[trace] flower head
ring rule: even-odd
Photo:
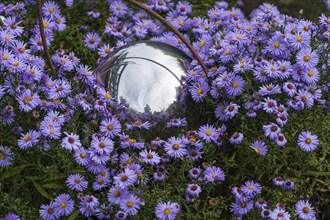
[[[297,142],[298,142],[298,147],[304,151],[309,152],[314,151],[317,147],[319,143],[319,141],[317,135],[310,134],[312,133],[308,131],[304,131],[299,134]]]

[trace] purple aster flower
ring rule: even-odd
[[[66,132],[63,133],[67,136],[62,139],[62,147],[70,151],[74,150],[75,152],[80,146],[81,148],[81,144],[79,139],[79,135],[73,134],[74,133],[69,134]]]
[[[296,56],[297,62],[302,68],[306,68],[310,69],[314,67],[318,64],[319,58],[315,51],[312,52],[311,48],[303,48],[298,52]]]
[[[198,131],[198,136],[202,139],[207,142],[216,141],[217,137],[218,139],[219,134],[218,130],[212,125],[208,125],[208,124],[200,127]]]
[[[231,119],[237,114],[240,107],[239,105],[238,107],[238,105],[234,103],[231,103],[227,106],[226,107],[224,111],[225,115],[229,116],[228,117],[228,119]]]
[[[129,194],[129,195],[122,199],[120,203],[120,209],[124,211],[126,213],[131,216],[131,215],[135,215],[137,214],[139,209],[140,209],[140,205],[141,201],[138,197],[132,194]]]
[[[285,137],[281,132],[280,134],[277,134],[279,135],[275,138],[275,142],[277,146],[283,147],[287,142],[287,141]]]
[[[171,119],[169,122],[168,121],[166,126],[169,128],[172,127],[181,127],[186,126],[187,123],[186,118],[174,118],[176,119]]]
[[[236,201],[236,202],[231,204],[230,211],[235,214],[233,215],[240,216],[244,215],[246,214],[251,211],[251,210],[253,207],[253,201]]]
[[[160,182],[164,181],[165,177],[165,176],[162,172],[158,171],[159,172],[154,172],[153,177],[156,181]]]
[[[199,102],[203,101],[203,98],[208,95],[207,94],[210,89],[207,83],[195,83],[194,85],[190,86],[189,87],[189,92],[190,92],[192,97],[195,102]]]
[[[190,177],[194,179],[198,179],[200,177],[201,173],[201,169],[197,168],[193,168],[189,170],[189,173]]]
[[[121,0],[117,0],[113,2],[111,2],[110,7],[110,11],[113,15],[114,16],[119,18],[122,17],[127,14],[128,10],[128,8],[125,3],[124,4]]]
[[[230,114],[226,114],[225,112],[226,108],[229,106],[223,105],[218,105],[215,110],[215,116],[222,121],[226,121],[230,119]],[[230,109],[226,109],[228,110],[230,110]]]
[[[70,174],[67,179],[66,182],[67,186],[72,190],[76,190],[77,191],[82,192],[87,188],[88,184],[88,183],[82,175],[78,174]]]
[[[253,197],[261,193],[262,188],[260,184],[252,181],[246,181],[242,187],[241,187],[244,194],[250,197]]]
[[[81,200],[79,205],[79,209],[82,214],[86,217],[89,217],[94,215],[98,206],[99,206],[99,202],[97,198],[95,196],[91,195],[85,195]]]
[[[269,54],[273,56],[278,58],[282,57],[286,57],[288,52],[287,53],[288,47],[287,49],[287,44],[282,37],[276,34],[272,37],[272,38],[267,41],[267,46],[265,47],[264,52]]]
[[[279,186],[283,186],[284,185],[284,181],[282,177],[276,177],[275,179],[274,177],[272,181],[274,185]]]
[[[224,181],[225,177],[225,175],[223,171],[218,167],[214,166],[213,166],[206,168],[204,172],[204,180],[207,182],[212,182],[212,183],[216,181]]]
[[[265,125],[263,127],[264,133],[267,138],[268,136],[271,140],[275,140],[277,136],[281,133],[281,130],[279,126],[278,128],[278,125],[274,123],[269,123],[271,124]]]
[[[115,185],[120,187],[123,188],[125,188],[134,185],[137,180],[137,175],[134,171],[127,168],[125,168],[125,170],[120,172],[120,173],[115,176],[114,177],[114,181]]]
[[[53,19],[54,25],[54,30],[59,31],[57,32],[62,32],[66,27],[66,18],[60,15],[57,16],[57,17]]]
[[[48,205],[41,205],[39,212],[42,219],[45,220],[54,220],[58,219],[58,214],[55,210],[53,202],[52,202]]]
[[[299,217],[299,219],[304,220],[316,219],[316,214],[314,210],[314,207],[310,204],[308,200],[299,200],[295,205],[295,212]]]
[[[52,1],[48,1],[46,2],[45,2],[42,8],[43,15],[48,16],[46,17],[54,18],[60,14],[60,9],[58,5]]]
[[[187,154],[187,150],[186,147],[181,138],[172,137],[168,139],[164,146],[164,149],[169,156],[172,157],[176,158],[180,158],[186,155]]]
[[[12,152],[11,152],[10,148],[9,148],[5,146],[0,146],[0,167],[9,167],[7,166],[11,165],[11,161],[13,160],[12,156]]]
[[[276,208],[272,211],[271,210],[270,217],[271,219],[276,220],[290,220],[291,216],[288,212],[281,208],[278,207]]]
[[[261,217],[264,218],[268,219],[271,213],[271,211],[269,209],[265,208],[263,208],[261,212]]]
[[[255,207],[258,208],[263,208],[261,209],[267,208],[267,202],[263,199],[262,198],[258,200],[255,202]]]
[[[7,30],[15,36],[20,36],[23,32],[24,31],[23,27],[19,26],[19,25],[21,22],[21,20],[16,17],[7,17],[3,19],[3,23],[6,30]]]
[[[309,152],[314,151],[317,147],[319,143],[319,141],[317,135],[312,135],[311,132],[307,131],[304,131],[299,134],[297,142],[298,143],[298,147],[304,151]]]
[[[288,190],[293,189],[295,185],[293,181],[289,180],[286,180],[283,185],[284,185],[284,187]]]
[[[67,216],[72,213],[72,212],[74,208],[74,202],[70,197],[68,194],[61,194],[57,196],[54,201],[54,208],[56,213],[58,213],[58,216]]]
[[[125,220],[127,217],[127,213],[123,212],[124,211],[119,210],[115,215],[116,220]]]
[[[91,32],[87,34],[85,38],[84,42],[88,49],[92,50],[96,50],[98,49],[98,45],[101,43],[101,39],[98,33],[94,32]]]
[[[245,83],[244,79],[242,77],[238,76],[234,76],[230,81],[229,85],[225,87],[225,89],[228,95],[231,96],[236,96],[240,94],[240,93],[244,91]]]
[[[262,141],[257,141],[259,140],[255,141],[250,145],[250,148],[254,149],[256,153],[263,156],[267,154],[268,149],[264,142]]]
[[[0,43],[5,46],[7,46],[7,47],[12,45],[13,44],[14,44],[16,36],[8,30],[0,30]]]
[[[77,163],[81,165],[87,165],[90,161],[89,154],[86,149],[82,148],[84,147],[79,147],[74,153],[74,157]]]
[[[115,204],[119,205],[121,200],[126,197],[129,193],[127,188],[122,188],[118,186],[112,186],[108,192],[107,195],[108,200],[111,204]]]
[[[157,152],[156,152],[149,150],[145,149],[139,153],[140,156],[143,162],[148,163],[146,164],[157,165],[159,162],[160,164],[160,158]]]
[[[149,129],[151,125],[148,121],[143,123],[141,122],[143,121],[138,120],[133,123],[131,124],[126,124],[127,130],[133,130],[137,128],[139,128],[149,130]]]
[[[187,15],[191,13],[192,9],[190,3],[183,1],[185,2],[180,2],[182,1],[178,2],[176,5],[176,8],[175,9],[178,14],[183,15]]]
[[[113,50],[111,46],[109,45],[111,44],[104,44],[104,45],[98,48],[98,53],[100,57],[105,57],[109,55],[112,51]]]
[[[291,34],[287,36],[287,39],[290,44],[290,48],[291,47],[296,50],[299,50],[303,48],[307,48],[310,47],[311,37],[309,33],[305,32],[296,32],[295,34]]]
[[[268,97],[264,99],[264,102],[262,102],[262,106],[263,110],[264,110],[269,114],[271,114],[275,112],[277,108],[277,101]]]
[[[240,144],[242,142],[243,138],[243,134],[239,132],[235,132],[231,137],[229,140],[231,144]]]
[[[20,217],[18,215],[14,214],[7,214],[4,218],[4,220],[20,220]]]
[[[162,202],[158,203],[156,207],[155,206],[155,210],[156,218],[159,220],[172,220],[176,219],[177,214],[180,212],[180,206],[176,203],[172,203],[169,201],[167,202]]]
[[[296,87],[294,83],[290,82],[285,82],[283,85],[283,91],[287,93],[290,97],[293,97],[296,93]]]
[[[39,132],[32,130],[29,131],[29,132],[25,134],[21,134],[21,138],[18,141],[18,146],[22,149],[24,150],[31,147],[37,143],[38,143],[38,139],[40,135]]]
[[[114,144],[113,141],[106,137],[102,136],[93,135],[91,145],[92,150],[94,150],[99,154],[105,154],[109,156],[110,156],[110,154],[113,150],[113,149]],[[91,159],[93,159],[92,157],[91,155]]]
[[[201,192],[201,187],[199,185],[195,184],[188,184],[187,188],[186,189],[187,194],[191,196],[197,198],[195,197],[199,197],[199,195]]]
[[[21,111],[28,112],[37,107],[41,101],[37,93],[31,93],[33,92],[29,89],[25,89],[27,90],[18,96],[16,98],[19,104],[20,104],[19,107]]]
[[[280,94],[281,92],[281,88],[277,85],[273,85],[273,83],[272,83],[268,85],[261,86],[258,92],[259,94],[263,96],[267,95]]]
[[[295,99],[296,97],[296,101],[301,103],[302,107],[302,108],[306,106],[307,109],[308,107],[308,109],[312,107],[314,103],[314,98],[312,94],[307,90],[303,89],[299,89],[297,93]]]

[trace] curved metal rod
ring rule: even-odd
[[[172,25],[164,18],[160,15],[159,14],[140,3],[135,0],[123,0],[130,3],[149,13],[151,15],[155,17],[159,20],[165,25],[179,37],[182,41],[188,48],[194,56],[202,68],[206,75],[207,77],[208,73],[208,70],[205,64],[201,58],[191,45],[183,35]]]
[[[48,64],[54,74],[56,73],[56,70],[51,58],[48,48],[47,44],[46,37],[44,30],[43,24],[42,11],[42,5],[41,0],[37,0],[37,7],[38,17],[40,32],[42,40],[43,47]]]

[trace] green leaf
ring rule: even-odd
[[[63,186],[55,183],[45,183],[47,184],[43,184],[42,187],[47,188],[54,189],[58,189],[63,188]]]
[[[9,168],[9,170],[1,177],[4,179],[5,179],[18,174],[25,168],[29,166],[30,166],[30,164],[26,164],[18,167]]]
[[[75,211],[69,216],[68,220],[75,220],[78,216],[80,213],[80,212],[81,211],[77,210]]]
[[[45,189],[43,188],[36,182],[32,179],[31,179],[35,187],[40,194],[46,198],[50,200],[51,200],[51,196],[47,193]]]
[[[330,176],[330,172],[326,172],[314,171],[307,171],[302,175],[306,175],[319,176]]]

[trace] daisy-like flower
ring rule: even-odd
[[[242,187],[241,187],[243,191],[243,193],[250,197],[252,197],[256,196],[256,195],[261,193],[262,188],[260,184],[252,181],[246,181]]]
[[[176,203],[172,203],[169,201],[167,202],[162,202],[158,203],[155,209],[156,218],[159,220],[174,220],[179,212],[180,212],[180,206]]]
[[[74,202],[70,197],[68,194],[61,194],[55,198],[54,203],[54,208],[56,213],[58,213],[58,216],[67,216],[72,213],[72,212],[74,208]]]
[[[242,142],[243,138],[243,134],[239,132],[235,132],[231,137],[229,140],[231,144],[240,144]]]
[[[157,165],[159,162],[160,164],[160,158],[157,152],[156,152],[149,150],[145,149],[139,153],[140,156],[143,162],[148,163],[146,164]]]
[[[267,202],[262,198],[258,200],[255,202],[255,207],[258,208],[262,208],[263,209],[267,207]]]
[[[196,179],[198,179],[199,178],[201,173],[201,169],[197,168],[193,168],[189,170],[189,174],[191,178]]]
[[[281,208],[278,207],[276,208],[272,211],[271,210],[270,217],[273,220],[290,220],[291,216],[288,212]]]
[[[297,142],[299,148],[304,151],[309,152],[314,151],[317,147],[319,143],[319,141],[317,135],[312,135],[310,131],[304,131],[299,134]]]
[[[53,202],[52,202],[48,205],[41,205],[39,212],[41,217],[42,217],[43,220],[56,220],[58,218],[58,214],[55,210]]]
[[[108,192],[107,195],[108,200],[111,204],[115,204],[119,205],[121,200],[126,197],[129,193],[129,192],[127,188],[122,188],[118,186],[112,186]]]
[[[253,201],[236,201],[236,202],[231,204],[230,211],[234,213],[234,215],[239,216],[245,215],[246,214],[251,211],[251,210],[253,207]]]
[[[80,146],[81,148],[81,144],[79,139],[79,135],[73,134],[74,133],[69,134],[66,132],[63,133],[67,136],[62,139],[62,147],[70,151],[74,150],[76,151]]]
[[[76,190],[77,191],[82,192],[87,188],[88,184],[88,183],[82,175],[78,174],[70,174],[67,179],[66,182],[67,186],[72,190]]]
[[[189,92],[190,92],[192,97],[195,102],[202,102],[204,97],[208,95],[207,94],[210,89],[207,83],[203,82],[205,83],[196,83],[193,85],[189,87]]]
[[[19,106],[20,110],[25,111],[23,112],[28,112],[35,108],[39,105],[40,101],[41,101],[37,93],[33,93],[30,89],[26,89],[26,91],[18,96],[16,98],[19,104],[20,104]]]
[[[78,148],[74,153],[74,157],[77,163],[83,165],[87,165],[90,161],[89,154],[86,149],[85,149],[82,147],[78,147]]]
[[[81,200],[79,205],[79,209],[82,214],[86,217],[89,217],[95,214],[96,210],[99,205],[99,201],[98,200],[95,196],[91,195],[85,195]]]
[[[275,179],[274,177],[272,181],[274,185],[279,186],[283,186],[285,182],[284,181],[282,177],[276,177]]]
[[[199,185],[195,184],[188,184],[187,188],[186,189],[187,194],[193,197],[198,197],[201,192],[201,187]]]
[[[113,2],[111,2],[110,7],[110,11],[113,15],[114,16],[119,18],[127,14],[128,10],[128,8],[121,0],[117,0]]]
[[[42,8],[43,15],[48,16],[46,17],[54,18],[60,14],[60,9],[58,5],[52,1],[48,1],[46,2],[45,2]]]
[[[38,139],[40,135],[39,132],[32,130],[25,134],[21,134],[21,138],[18,141],[18,146],[22,149],[26,149],[31,147],[37,143],[38,143]]]
[[[310,220],[316,218],[314,208],[312,206],[309,202],[307,199],[307,201],[303,200],[299,200],[295,205],[295,212],[299,217],[299,219],[304,220]]]
[[[172,157],[176,158],[180,158],[187,154],[187,150],[185,144],[183,143],[181,138],[172,137],[168,139],[164,146],[164,149],[169,156]]]
[[[269,123],[271,124],[265,125],[263,127],[264,133],[267,138],[268,136],[271,140],[275,140],[280,133],[281,133],[281,129],[280,128],[277,124],[273,123]]]
[[[124,168],[126,169],[115,176],[114,177],[114,181],[115,185],[120,187],[122,188],[126,188],[130,186],[134,185],[137,180],[137,176],[136,172],[128,168]]]
[[[286,180],[284,183],[284,187],[288,190],[293,189],[295,185],[293,181],[289,180]]]
[[[254,149],[256,153],[263,156],[267,154],[268,149],[264,142],[263,141],[259,141],[257,140],[251,144],[250,147],[250,148]]]
[[[121,210],[125,211],[128,215],[136,215],[138,211],[140,208],[141,199],[136,196],[132,194],[127,195],[125,198],[121,200],[120,205]]]
[[[0,167],[8,167],[10,165],[13,158],[12,157],[12,153],[10,149],[11,148],[9,148],[5,146],[0,146]]]
[[[205,141],[208,142],[214,141],[215,142],[219,135],[219,131],[212,125],[208,125],[208,124],[200,127],[198,131],[198,136]]]
[[[84,42],[88,49],[93,50],[97,50],[98,46],[101,42],[101,39],[99,34],[95,32],[90,32],[92,33],[88,33],[85,38]]]
[[[211,167],[206,168],[204,172],[204,180],[207,182],[212,182],[212,183],[216,181],[224,181],[225,177],[225,175],[221,168],[215,166],[211,166]]]
[[[229,85],[225,87],[225,90],[229,96],[236,96],[240,93],[244,91],[245,83],[244,79],[243,78],[239,76],[234,76],[230,81]]]
[[[6,214],[8,215],[4,216],[4,220],[21,220],[19,216],[15,214]]]
[[[139,128],[149,130],[149,129],[151,125],[148,121],[143,123],[141,122],[143,121],[138,120],[136,121],[135,122],[131,124],[127,124],[126,126],[128,131],[129,130],[133,130],[137,128]]]
[[[123,211],[120,210],[118,211],[117,212],[115,215],[116,220],[125,220],[127,217],[127,213],[126,213]]]
[[[310,69],[314,67],[318,64],[319,58],[315,51],[312,51],[311,48],[303,48],[298,52],[296,56],[297,62],[302,68],[306,68]]]

